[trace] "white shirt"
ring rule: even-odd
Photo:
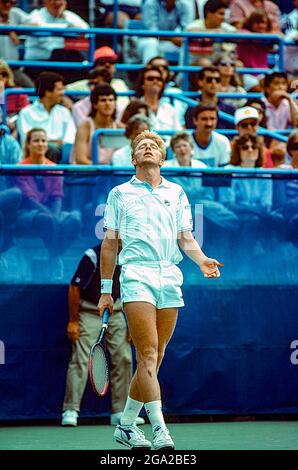
[[[177,130],[177,131],[182,129],[179,118],[179,114],[177,110],[173,106],[166,102],[160,100],[156,115],[153,111],[149,111],[149,118],[151,122],[152,128],[155,130]]]
[[[112,156],[112,165],[119,166],[123,166],[134,167],[131,160],[132,160],[132,150],[131,145],[130,143],[115,151],[114,152]]]
[[[180,185],[170,182],[163,177],[160,185],[153,189],[147,182],[143,182],[133,176],[131,180],[112,189],[109,194],[104,219],[105,227],[118,232],[122,242],[122,249],[119,256],[119,264],[133,263],[142,264],[161,261],[167,261],[177,264],[183,259],[178,247],[177,238],[179,233],[185,231],[192,231],[192,224],[191,208],[185,192]]]
[[[72,27],[75,28],[88,29],[89,25],[78,15],[68,10],[64,11],[61,17],[55,17],[50,14],[46,7],[32,11],[27,22],[28,25],[44,26],[62,28]],[[49,36],[41,37],[28,37],[25,43],[25,60],[46,60],[50,57],[53,50],[56,49],[64,49],[64,37],[54,37],[51,32]]]
[[[225,136],[215,131],[213,131],[208,145],[205,147],[200,146],[198,142],[196,141],[194,133],[192,135],[195,145],[195,153],[193,157],[194,159],[198,159],[207,164],[207,166],[212,167],[224,166],[230,162],[231,148],[229,139]]]
[[[58,104],[53,107],[49,114],[48,112],[40,101],[41,100],[36,100],[32,105],[27,106],[20,111],[17,123],[17,127],[21,142],[22,144],[24,142],[27,132],[35,127],[44,129],[46,132],[49,140],[61,140],[65,143],[74,143],[76,131],[75,125],[70,111],[65,107]]]
[[[172,158],[174,159],[166,160],[164,163],[163,167],[174,168],[181,167],[185,167],[181,165],[180,166],[178,159],[176,158]],[[191,163],[190,167],[193,168],[206,168],[207,166],[206,164],[198,160],[191,159]]]

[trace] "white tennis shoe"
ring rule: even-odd
[[[151,449],[151,442],[146,439],[143,431],[142,431],[135,425],[117,425],[114,434],[114,440],[119,443],[123,445],[132,449]]]
[[[78,412],[74,410],[65,410],[62,414],[62,418],[61,425],[64,426],[77,426]]]
[[[153,449],[156,450],[165,449],[163,450],[169,449],[167,450],[173,449],[175,448],[174,443],[169,433],[169,431],[167,427],[155,426],[153,430]]]

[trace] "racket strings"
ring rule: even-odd
[[[94,349],[92,354],[91,361],[91,370],[93,382],[93,385],[96,389],[97,393],[102,394],[105,389],[109,379],[108,370],[108,366],[105,353],[103,349],[100,345],[96,345]]]

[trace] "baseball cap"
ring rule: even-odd
[[[95,62],[101,59],[109,61],[109,60],[114,61],[116,61],[118,57],[117,55],[111,47],[107,46],[103,46],[95,50],[94,55],[94,62]]]
[[[257,110],[255,108],[248,106],[240,108],[239,108],[235,111],[234,120],[235,125],[239,124],[242,121],[248,119],[254,119],[258,120],[259,118],[259,114]]]

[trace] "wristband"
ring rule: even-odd
[[[113,281],[112,279],[101,279],[101,294],[110,294],[112,293],[112,289]]]

